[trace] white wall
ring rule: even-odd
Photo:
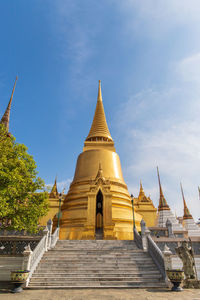
[[[23,256],[0,256],[0,281],[10,281],[10,275],[11,271],[18,270],[22,269],[23,260]]]

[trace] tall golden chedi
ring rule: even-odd
[[[114,143],[108,128],[104,111],[101,92],[101,84],[99,80],[99,85],[97,103],[93,122],[89,133],[85,141],[83,151],[78,158],[74,177],[62,206],[62,217],[60,227],[60,239],[94,239],[98,238],[109,239],[117,239],[121,240],[126,239],[133,239],[133,214],[130,196],[123,178],[119,156],[115,151]],[[142,217],[135,212],[135,225],[139,228]]]

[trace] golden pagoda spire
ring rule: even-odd
[[[99,80],[98,94],[98,96],[97,100],[102,101],[102,97],[101,86],[101,80]]]
[[[57,176],[56,176],[54,184],[52,188],[49,196],[50,198],[54,198],[58,197],[59,194],[57,188]]]
[[[111,135],[109,131],[108,126],[106,120],[103,104],[102,98],[101,87],[101,83],[99,79],[98,95],[95,113],[90,131],[86,139],[86,141],[105,141],[109,142],[109,141],[113,142]]]
[[[142,184],[142,181],[140,179],[140,188],[139,197],[142,196],[144,196],[145,195]]]
[[[142,181],[140,179],[140,190],[138,198],[139,203],[140,201],[143,202],[149,202],[149,200],[146,196],[142,185]]]
[[[0,122],[2,124],[4,124],[7,130],[8,131],[9,131],[9,127],[10,115],[11,106],[14,93],[16,85],[16,83],[18,78],[17,75],[15,81],[14,85],[10,99],[9,103],[8,104],[7,108]]]
[[[159,170],[157,166],[158,183],[159,182],[160,195],[159,202],[158,211],[166,210],[170,210],[170,209],[167,203],[163,193],[160,179]]]
[[[182,185],[180,182],[182,197],[183,198],[184,212],[183,218],[184,220],[187,219],[193,219],[192,215],[191,215],[189,210],[186,204],[186,203],[183,190]]]

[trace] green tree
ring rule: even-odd
[[[45,190],[45,185],[43,180],[37,177],[36,164],[32,156],[27,153],[27,147],[22,144],[17,144],[14,137],[11,135],[9,136],[4,125],[0,124],[0,218],[1,228],[5,228],[9,230],[20,230],[24,229],[30,232],[36,232],[38,228],[38,222],[39,218],[47,214],[48,210],[48,194]]]

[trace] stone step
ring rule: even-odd
[[[93,268],[81,270],[80,268],[80,270],[74,269],[76,270],[69,269],[61,270],[57,268],[49,270],[47,269],[37,269],[37,274],[53,274],[51,275],[58,274],[67,274],[65,275],[72,274],[115,274],[123,274],[121,275],[130,274],[135,274],[139,272],[141,274],[146,274],[148,271],[148,274],[154,273],[156,274],[160,274],[160,272],[154,267],[150,267],[152,268],[139,269],[141,268],[132,268],[126,269],[128,268],[113,270],[113,268],[108,269],[98,270]],[[33,277],[35,273],[36,274],[35,272],[33,275]]]
[[[30,283],[28,287],[26,289],[70,289],[103,289],[125,289],[129,288],[136,289],[141,288],[139,289],[152,288],[166,288],[166,284],[164,283],[124,283],[123,281],[123,284],[111,284],[107,283],[106,285],[101,283],[102,284],[98,285],[94,284],[93,286],[84,284],[84,286],[80,285],[81,286],[76,285],[75,287],[72,283],[72,285],[61,285],[63,286],[57,285],[46,285],[42,284],[38,285],[34,285]]]
[[[144,279],[148,278],[152,279],[156,278],[158,279],[162,278],[161,274],[143,274],[137,273],[135,274],[91,274],[81,274],[83,275],[77,274],[56,274],[50,275],[46,274],[42,275],[38,274],[33,276],[32,279],[33,280],[38,280],[42,279],[46,280],[51,279],[56,280],[61,279],[74,279],[78,280],[79,279],[90,280],[91,278],[94,279],[115,279],[120,280],[140,278],[144,278]]]
[[[96,259],[92,260],[88,260],[80,259],[79,261],[77,260],[70,260],[72,261],[66,260],[51,260],[45,259],[47,260],[41,260],[41,262],[40,263],[48,265],[54,265],[52,264],[60,265],[64,264],[65,266],[69,264],[71,265],[88,264],[88,263],[92,265],[98,265],[103,267],[107,265],[115,265],[118,263],[121,265],[134,265],[143,266],[147,265],[152,264],[155,266],[152,260],[132,260],[134,259],[126,260],[115,259],[109,260],[98,260]]]
[[[111,281],[107,281],[101,282],[103,281],[96,282],[98,281],[82,282],[76,282],[72,281],[74,282],[60,283],[56,282],[52,283],[47,283],[40,282],[30,283],[29,287],[32,288],[62,288],[92,288],[102,288],[106,287],[111,288],[135,288],[133,287],[138,288],[152,287],[157,288],[162,287],[166,287],[166,284],[162,282],[158,282],[154,281],[148,282],[140,281],[142,282],[129,281],[121,282],[117,281],[109,282]]]
[[[120,253],[135,253],[142,253],[142,251],[138,249],[126,248],[121,248],[114,249],[114,247],[110,248],[112,249],[96,248],[96,249],[84,247],[83,249],[77,248],[76,249],[70,248],[65,248],[61,247],[63,248],[55,248],[50,251],[55,252],[71,252],[78,253],[95,252],[103,252],[108,253],[106,252]]]
[[[148,272],[149,269],[156,269],[153,263],[145,266],[140,266],[136,264],[131,264],[133,265],[127,264],[128,265],[121,264],[123,265],[117,264],[110,265],[112,264],[110,264],[105,267],[100,265],[98,266],[92,265],[88,266],[88,264],[83,264],[75,265],[71,266],[70,264],[68,265],[55,265],[49,266],[45,264],[40,264],[37,269],[38,272],[38,270],[42,270],[46,271],[48,270],[52,272],[54,270],[66,271],[70,270],[79,271],[87,271],[89,266],[90,270],[103,271],[103,270],[107,271],[108,270],[112,270],[117,271],[115,270],[124,271],[133,270],[144,271]]]
[[[115,254],[123,256],[126,255],[138,255],[140,254],[144,256],[148,256],[147,254],[141,251],[137,251],[133,250],[127,251],[129,250],[122,252],[123,251],[113,250],[100,250],[102,249],[94,250],[58,250],[53,249],[49,252],[45,253],[45,256],[50,255],[54,255],[57,253],[61,254],[60,255],[64,254],[73,255],[84,255],[88,254],[93,255],[98,255],[102,253],[102,254],[109,255]]]
[[[46,257],[41,260],[42,261],[47,263],[48,262],[57,262],[61,261],[68,262],[76,261],[83,262],[81,261],[90,262],[106,262],[108,261],[113,262],[117,261],[122,262],[124,261],[126,263],[130,261],[133,261],[139,263],[144,263],[152,261],[153,260],[149,257],[144,257],[140,258],[130,257],[131,258],[112,256],[114,257],[107,258],[99,256],[95,257],[90,257],[90,255],[87,256],[89,257],[84,257],[76,258],[78,257],[73,258],[65,257],[60,257],[59,255],[56,257]]]
[[[70,283],[79,284],[89,282],[108,282],[106,281],[113,282],[158,282],[159,280],[159,278],[143,278],[139,277],[131,278],[111,278],[113,277],[107,278],[100,278],[96,277],[92,278],[66,278],[60,277],[58,278],[36,278],[32,278],[31,282],[34,284],[39,283],[43,283],[54,284],[59,282],[62,281],[61,285],[62,284],[66,283],[64,284]]]
[[[105,257],[110,258],[114,257],[121,258],[130,258],[132,257],[140,259],[147,258],[151,258],[146,254],[141,253],[137,253],[131,252],[133,253],[127,253],[123,254],[115,252],[113,253],[110,252],[106,253],[101,252],[99,253],[92,253],[88,252],[84,253],[80,252],[81,253],[67,253],[66,251],[62,253],[60,253],[58,252],[46,254],[43,257],[43,258],[48,257],[53,257],[57,258],[58,256],[62,258],[67,257],[71,258],[76,257],[96,257]]]
[[[83,262],[81,261],[90,262],[94,262],[94,263],[99,261],[100,262],[106,262],[108,261],[113,262],[117,261],[122,262],[124,261],[126,263],[130,261],[133,261],[139,263],[144,263],[152,261],[153,260],[149,257],[145,257],[139,258],[132,257],[128,258],[124,257],[114,257],[107,258],[99,256],[95,257],[90,257],[90,255],[88,255],[88,257],[73,258],[63,257],[58,256],[56,257],[46,257],[41,260],[42,261],[47,263],[48,262],[57,262],[61,261],[68,262],[76,261]]]
[[[96,270],[106,270],[111,269],[116,270],[114,269],[123,270],[134,269],[138,267],[139,270],[144,270],[148,271],[149,267],[153,268],[154,267],[155,269],[155,265],[152,264],[154,263],[149,263],[148,265],[142,266],[143,265],[139,266],[138,264],[121,264],[117,263],[119,264],[110,264],[105,267],[101,265],[98,265],[90,266],[91,269]],[[38,269],[51,270],[58,270],[56,269],[65,270],[84,270],[88,269],[88,264],[72,264],[74,265],[66,264],[62,264],[49,266],[45,264],[40,263],[40,264],[38,267]]]
[[[126,265],[122,264],[122,265],[119,264],[103,266],[102,265],[98,266],[90,265],[90,266],[87,265],[89,264],[81,265],[80,264],[78,265],[55,265],[49,266],[45,264],[41,265],[41,264],[39,265],[37,270],[41,269],[46,270],[52,270],[50,271],[57,270],[88,270],[88,266],[91,270],[95,270],[100,271],[105,270],[105,271],[113,269],[113,270],[117,270],[116,269],[121,271],[126,270],[133,270],[137,269],[140,270],[144,270],[148,271],[150,269],[154,268],[156,269],[154,264],[152,263],[144,266],[140,266],[136,264],[131,264],[133,265],[128,264]]]
[[[55,245],[66,244],[73,244],[77,245],[78,243],[78,245],[85,244],[106,244],[104,245],[115,244],[120,245],[120,244],[124,245],[131,244],[136,245],[134,241],[132,240],[99,240],[101,241],[93,240],[58,240],[57,244]]]
[[[138,272],[138,271],[126,273],[117,273],[112,271],[112,274],[111,272],[109,273],[87,273],[73,272],[75,273],[69,272],[70,273],[62,272],[53,272],[55,273],[49,272],[51,273],[45,272],[37,272],[37,274],[34,274],[32,278],[39,277],[66,277],[64,276],[69,277],[95,277],[93,276],[102,277],[100,276],[104,277],[108,276],[109,277],[132,277],[136,276],[145,277],[153,276],[153,277],[157,276],[160,277],[160,273],[157,271],[149,271],[148,273],[144,272]]]

